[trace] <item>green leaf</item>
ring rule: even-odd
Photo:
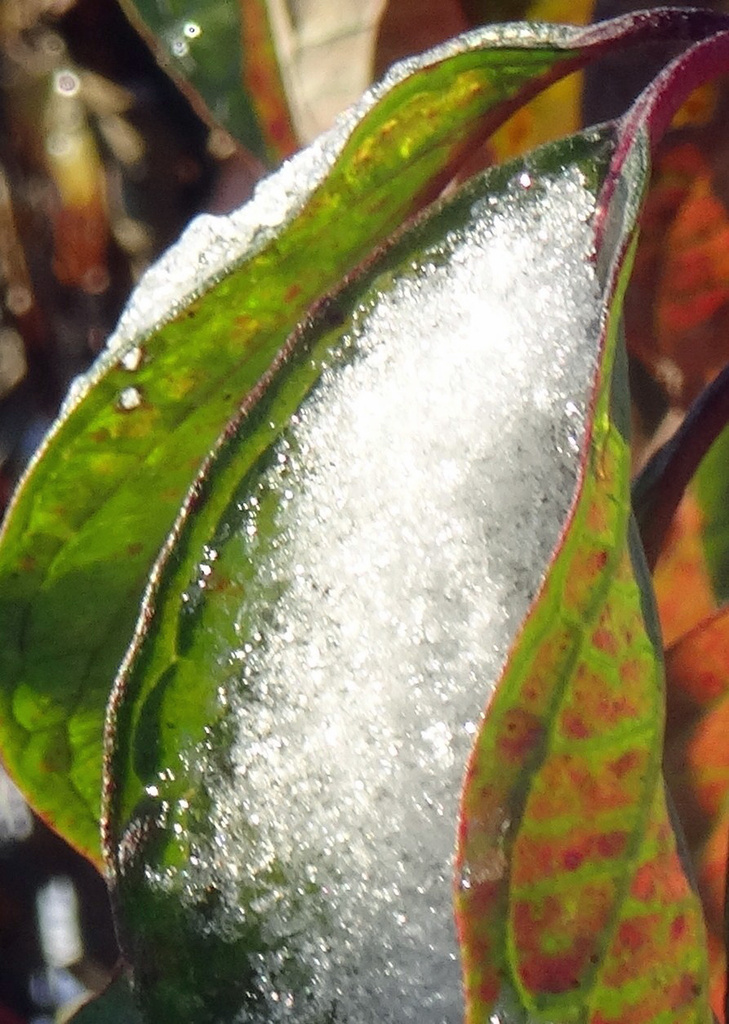
[[[107,353],[71,400],[24,480],[6,520],[0,550],[0,623],[5,641],[0,656],[0,738],[6,763],[37,810],[86,854],[96,859],[101,771],[100,735],[110,684],[130,640],[148,573],[200,464],[233,412],[249,399],[294,327],[306,312],[433,194],[463,154],[527,94],[596,51],[645,35],[647,23],[629,21],[594,32],[581,52],[579,32],[562,28],[496,29],[474,34],[396,70],[329,135],[259,188],[258,199],[230,218],[199,219],[182,242],[147,276]]]
[[[243,145],[266,163],[277,164],[297,148],[274,50],[265,0],[198,0],[170,3],[165,0],[122,0],[122,6],[132,23],[146,38],[161,64],[183,86],[202,115],[222,125]]]
[[[459,786],[479,711],[557,540],[576,482],[600,305],[591,259],[593,206],[613,148],[610,128],[551,146],[523,163],[490,172],[433,212],[344,286],[292,339],[261,392],[232,428],[195,492],[194,514],[184,514],[156,571],[135,646],[112,697],[108,738],[106,847],[124,941],[145,1011],[154,1021],[273,1020],[280,1002],[300,1020],[456,1020],[462,1009],[460,974],[451,920],[453,823]]]

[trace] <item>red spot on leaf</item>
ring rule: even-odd
[[[619,671],[621,681],[627,686],[631,688],[645,680],[647,676],[651,671],[651,665],[636,658],[625,660],[620,666]]]
[[[684,914],[680,914],[673,919],[670,928],[670,936],[672,941],[675,942],[681,939],[686,932],[687,928],[686,918]]]
[[[591,972],[599,951],[599,942],[614,910],[615,889],[613,881],[606,880],[583,886],[578,902],[565,895],[547,895],[534,899],[516,899],[512,905],[512,918],[519,975],[526,989],[535,995],[566,993],[579,987],[585,976]]]
[[[616,657],[618,653],[618,644],[614,635],[608,630],[604,628],[598,628],[594,633],[592,639],[593,646],[612,657]]]
[[[575,554],[570,572],[567,577],[564,585],[563,600],[566,607],[581,612],[588,604],[594,589],[595,583],[604,570],[608,560],[608,553],[605,549],[591,550],[588,548]]]
[[[512,708],[504,714],[498,740],[500,752],[511,760],[520,761],[529,755],[536,747],[543,735],[544,729],[542,722],[536,715],[519,708]]]
[[[624,853],[627,843],[627,833],[623,831],[613,831],[599,836],[596,843],[599,856],[605,858],[614,858]]]
[[[670,1005],[672,1010],[678,1010],[694,1001],[700,994],[702,990],[702,986],[696,977],[687,972],[683,974],[679,980],[671,987],[670,994]]]
[[[626,921],[620,925],[618,933],[618,943],[633,955],[639,952],[652,938],[655,925],[655,918],[639,918]]]
[[[512,870],[511,879],[513,887],[526,886],[568,871],[574,871],[589,861],[593,867],[601,866],[600,862],[611,859],[622,854],[626,846],[628,833],[620,831],[603,834],[595,832],[594,827],[571,824],[563,835],[549,836],[533,835],[528,828],[523,829],[517,838],[512,853]]]
[[[563,863],[566,870],[571,871],[576,870],[584,862],[586,855],[586,850],[570,849],[564,854]]]
[[[639,763],[640,759],[638,752],[633,750],[625,753],[610,764],[610,771],[618,778],[622,778],[630,773],[634,772]]]
[[[572,739],[588,739],[593,733],[587,726],[584,721],[579,715],[569,712],[565,712],[562,717],[561,722],[561,729],[566,736]]]
[[[658,855],[637,869],[631,887],[631,895],[637,899],[649,903],[659,901],[668,905],[689,895],[688,883],[675,850],[668,853]]]

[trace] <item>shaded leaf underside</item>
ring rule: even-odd
[[[726,603],[727,538],[725,520],[727,486],[726,457],[729,433],[725,428],[702,461],[677,510],[654,574],[657,600],[667,648],[666,659],[668,706],[665,769],[693,856],[710,939],[712,1000],[716,1014],[723,1021],[726,984],[726,963],[724,910],[729,839],[729,769],[726,756],[726,732],[729,721],[729,675],[727,670],[729,647],[729,616]]]

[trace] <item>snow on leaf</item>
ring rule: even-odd
[[[265,1020],[392,1022],[457,1020],[464,1010],[452,909],[452,850],[459,789],[481,706],[539,582],[574,493],[598,336],[600,296],[591,259],[594,201],[612,148],[608,130],[566,141],[471,183],[336,294],[292,342],[270,383],[219,450],[155,575],[136,643],[117,681],[110,714],[106,845],[125,937],[144,1007],[153,1019],[235,1020],[240,1013]],[[509,740],[514,751],[529,740],[529,722],[518,719]],[[175,928],[174,949],[161,939]]]

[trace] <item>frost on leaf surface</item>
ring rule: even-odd
[[[173,901],[223,944],[241,944],[248,965],[238,1007],[251,1021],[461,1021],[463,1001],[452,905],[454,832],[464,769],[482,712],[512,640],[540,583],[575,493],[599,335],[600,297],[591,262],[593,195],[575,166],[547,175],[519,168],[497,199],[479,182],[430,217],[425,246],[400,245],[324,333],[329,341],[289,368],[281,392],[317,367],[305,394],[245,475],[234,501],[209,533],[179,600],[177,652],[164,669],[165,589],[157,597],[158,625],[141,644],[120,708],[145,686],[162,723],[189,680],[206,679],[225,720],[226,750],[205,740],[161,753],[151,768],[112,800],[113,850],[122,917],[139,920],[139,906]],[[116,725],[117,766],[148,731],[140,714],[136,726]],[[155,985],[138,958],[139,987]],[[154,944],[154,923],[145,923],[142,941]],[[277,397],[270,398],[264,419],[277,415]],[[147,1002],[159,1013],[158,993]]]

